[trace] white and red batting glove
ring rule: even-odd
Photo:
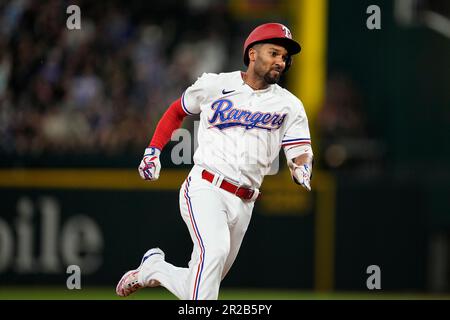
[[[153,181],[158,180],[161,167],[159,158],[161,151],[158,149],[153,147],[149,147],[145,149],[143,158],[138,168],[138,171],[142,179],[147,180]]]
[[[311,167],[307,164],[298,165],[292,161],[288,161],[288,166],[290,170],[292,178],[293,178],[294,182],[302,186],[309,191],[311,191],[310,181],[311,179]]]

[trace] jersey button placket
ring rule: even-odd
[[[248,129],[244,128],[242,139],[240,154],[241,164],[240,162],[239,175],[239,181],[241,184],[243,180],[242,171],[246,170],[247,163],[249,159],[248,151],[247,146],[248,141],[245,140],[245,137],[248,133]],[[249,112],[254,112],[254,107],[255,93],[253,90],[252,93],[249,98],[248,107]]]

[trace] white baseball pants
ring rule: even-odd
[[[181,215],[188,229],[193,242],[193,251],[187,268],[177,267],[161,259],[147,259],[142,266],[138,279],[145,284],[154,279],[180,299],[185,300],[214,300],[218,299],[220,284],[230,269],[236,258],[251,218],[254,202],[243,200],[225,190],[219,188],[201,177],[202,168],[195,164],[188,177],[180,188],[180,209]]]

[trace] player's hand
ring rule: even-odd
[[[145,149],[144,155],[142,160],[138,168],[138,171],[142,179],[147,180],[153,181],[158,180],[161,167],[160,160],[159,161],[160,150],[156,148],[150,147]]]
[[[302,186],[309,191],[311,191],[311,187],[310,183],[311,179],[311,167],[307,164],[298,165],[291,161],[288,164],[294,182]]]

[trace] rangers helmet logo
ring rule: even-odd
[[[282,26],[282,30],[284,31],[286,37],[290,39],[292,39],[292,35],[290,30],[285,26]]]

